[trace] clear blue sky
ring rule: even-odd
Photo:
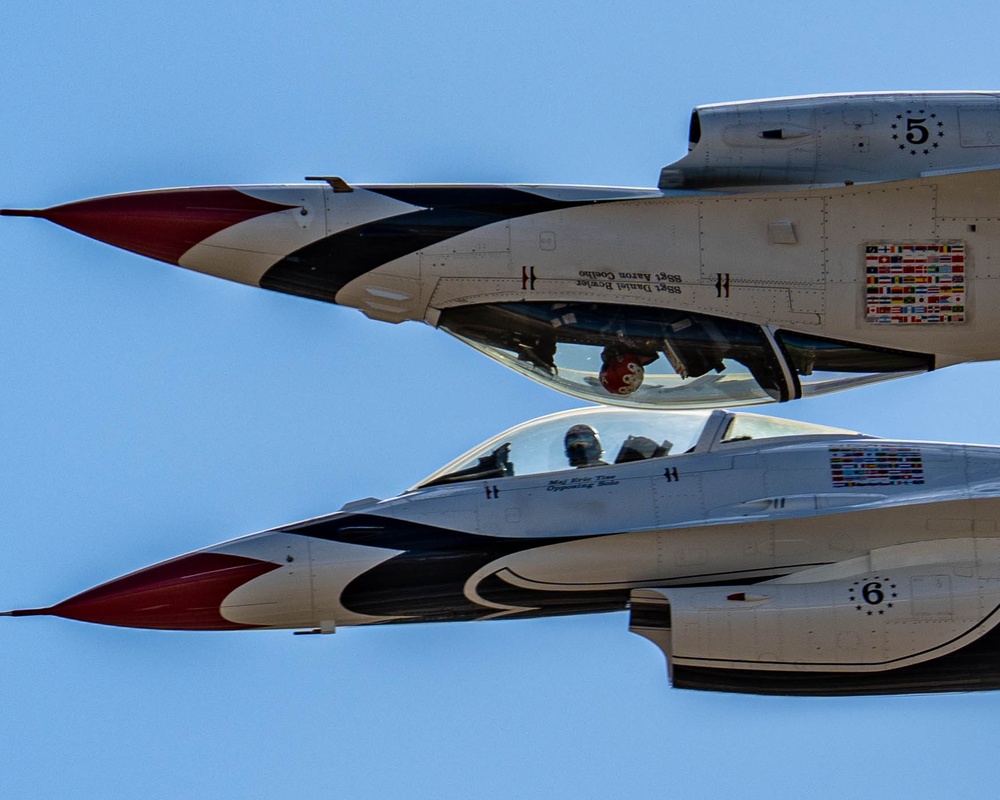
[[[685,152],[688,112],[697,103],[814,92],[902,89],[994,89],[1000,21],[995,4],[983,2],[826,3],[496,2],[53,2],[0,2],[0,206],[44,206],[101,194],[177,185],[299,181],[306,174],[338,174],[350,181],[537,182],[654,186],[660,168]],[[896,798],[985,795],[994,793],[1000,694],[841,699],[781,699],[702,694],[669,689],[660,652],[628,631],[625,614],[536,621],[346,629],[331,637],[294,637],[287,632],[193,634],[120,630],[54,619],[0,619],[0,798],[489,798]],[[576,404],[525,380],[425,326],[373,324],[354,311],[225,283],[120,252],[38,220],[4,219],[0,225],[0,608],[46,605],[122,573],[209,543],[336,509],[353,498],[395,494],[466,448],[509,425]],[[965,366],[777,410],[787,416],[892,436],[1000,443],[996,396],[1000,366]]]

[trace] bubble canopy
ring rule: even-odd
[[[692,452],[696,453],[746,445],[748,441],[796,438],[867,438],[864,434],[837,428],[741,412],[697,410],[676,412],[593,407],[552,414],[523,423],[495,436],[445,465],[410,490],[477,480],[489,480],[562,471],[571,469],[566,450],[567,433],[588,427],[599,441],[603,452],[596,455],[591,467],[603,467],[653,458],[665,458]]]
[[[437,326],[506,366],[553,388],[588,401],[632,407],[671,408],[713,408],[779,402],[818,395],[931,370],[934,366],[934,356],[842,341],[721,317],[675,309],[615,304],[551,302],[512,302],[461,306],[441,311]],[[624,364],[640,374],[626,383],[608,379],[609,373]]]

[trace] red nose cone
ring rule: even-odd
[[[230,187],[200,187],[196,188],[173,189],[114,195],[84,200],[40,210],[4,209],[2,213],[11,216],[28,216],[44,218],[77,232],[112,245],[176,265],[183,253],[199,242],[228,227],[255,217],[293,207],[258,199]]]
[[[11,615],[46,614],[95,623],[128,627],[185,630],[223,630],[256,627],[232,622],[221,616],[220,607],[225,598],[238,587],[257,577],[279,568],[279,564],[234,555],[215,553],[196,553],[168,561],[111,581],[62,602],[50,608],[15,612]]]

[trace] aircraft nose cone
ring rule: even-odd
[[[175,265],[186,251],[208,237],[228,227],[255,217],[293,207],[259,199],[230,187],[195,187],[122,194],[93,198],[44,209],[3,209],[0,214],[42,218],[97,240]]]
[[[257,627],[233,622],[221,616],[220,607],[226,596],[243,584],[270,571],[280,568],[279,564],[241,556],[219,553],[194,553],[152,566],[111,581],[77,595],[49,608],[10,612],[10,616],[51,615],[94,623],[128,627],[185,630],[225,630]]]

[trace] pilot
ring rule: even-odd
[[[567,432],[564,439],[566,455],[570,466],[580,468],[594,466],[607,466],[606,462],[602,461],[603,449],[596,432],[587,424],[578,424],[571,427]]]

